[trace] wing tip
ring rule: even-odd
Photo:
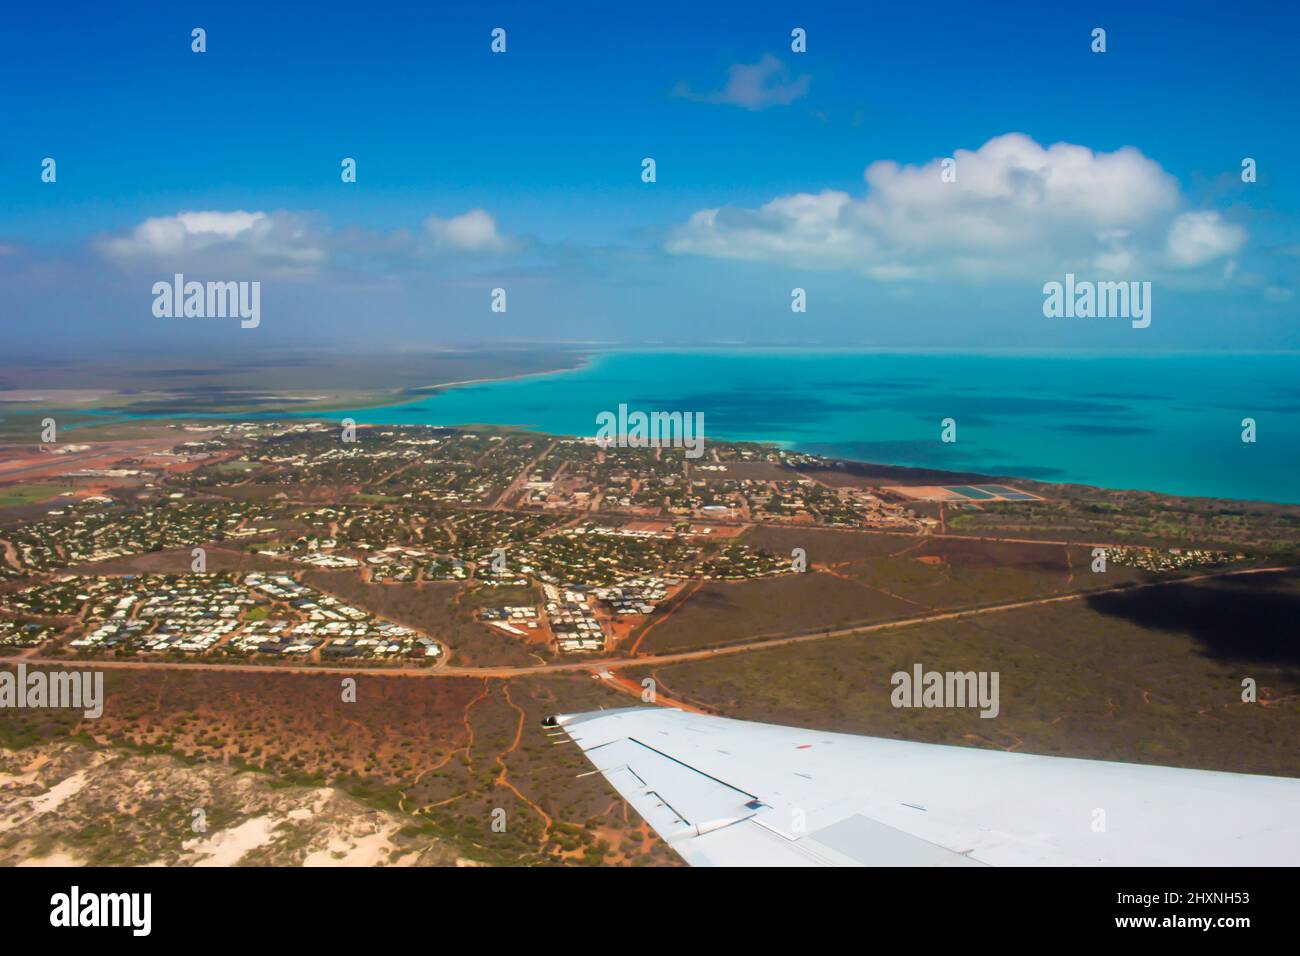
[[[633,706],[629,707],[605,709],[592,711],[561,714],[552,714],[544,716],[541,722],[542,726],[548,728],[564,727],[570,724],[601,718],[622,715],[634,712],[678,711],[680,708],[655,706]]]

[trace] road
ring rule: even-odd
[[[534,470],[556,446],[557,442],[551,440],[542,451],[527,463],[508,486],[490,506],[490,510],[506,510],[508,501],[521,490]]]
[[[35,664],[86,666],[107,669],[180,670],[251,673],[274,673],[394,676],[425,678],[453,677],[506,678],[681,663],[918,625],[1000,613],[1024,608],[1076,601],[1092,595],[1128,593],[1228,577],[1300,571],[1300,564],[1213,572],[1162,581],[1120,585],[1114,587],[927,614],[864,625],[828,630],[820,629],[799,634],[753,640],[717,648],[616,658],[587,659],[526,666],[452,666],[377,668],[337,666],[291,666],[146,660],[71,660],[40,657],[31,652],[6,659]]]

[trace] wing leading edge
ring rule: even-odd
[[[1300,779],[1010,753],[822,732],[653,708],[631,708],[551,717],[546,724],[563,729],[614,787],[686,861],[694,865],[1120,865],[1295,865],[1300,862]]]

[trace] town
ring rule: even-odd
[[[151,656],[315,665],[337,662],[436,666],[459,654],[482,657],[473,647],[494,633],[537,661],[553,655],[598,655],[625,643],[687,591],[708,582],[742,582],[806,571],[798,548],[780,551],[750,543],[750,529],[844,529],[925,537],[941,526],[943,508],[915,490],[820,479],[835,463],[775,447],[713,441],[699,461],[669,447],[610,447],[591,439],[553,437],[500,429],[466,430],[427,426],[341,427],[322,422],[167,425],[175,443],[98,467],[51,467],[51,494],[0,528],[0,647],[80,658]],[[1164,553],[1129,547],[1111,552],[1114,563],[1156,571],[1221,563],[1231,555],[1194,549]],[[1042,501],[1037,495],[1004,488],[985,497]]]

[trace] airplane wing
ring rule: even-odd
[[[913,866],[1044,865],[1193,866],[1300,864],[1300,779],[1032,755],[856,736],[721,718],[659,707],[631,708],[549,717],[544,724],[567,733],[604,777],[686,861],[693,865],[836,865]]]

